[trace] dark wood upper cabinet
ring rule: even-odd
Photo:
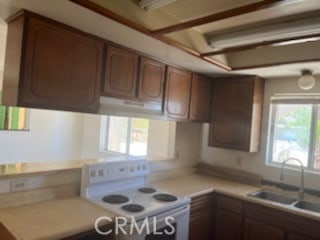
[[[105,43],[93,37],[67,26],[29,12],[23,11],[17,16],[8,21],[8,38],[6,52],[3,92],[3,104],[8,105],[15,105],[27,107],[43,108],[87,112],[98,112],[99,91],[102,73],[103,48]]]
[[[192,79],[191,99],[190,102],[190,111],[189,118],[192,120],[203,121],[205,122],[210,120],[211,107],[212,91],[212,80],[206,77],[195,74],[193,74]]]
[[[164,87],[165,75],[165,64],[159,62],[149,58],[141,57],[140,60],[139,70],[138,93],[138,99],[147,101],[151,101],[162,102],[163,100]]]
[[[108,46],[107,53],[105,69],[105,78],[102,93],[102,95],[113,97],[126,98],[135,98],[136,96],[137,85],[138,61],[139,56],[136,54],[127,50],[117,47],[112,46]]]
[[[264,84],[264,79],[252,76],[242,77],[235,77],[215,80],[213,95],[212,110],[212,114],[210,123],[209,146],[219,147],[251,152],[255,152],[259,150],[261,120],[262,114]]]
[[[165,110],[165,114],[170,117],[178,119],[188,119],[189,111],[190,95],[192,76],[190,72],[171,67],[168,67],[167,74],[166,85]]]

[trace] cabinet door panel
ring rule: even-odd
[[[210,240],[212,227],[212,213],[208,210],[204,211],[202,211],[195,214],[190,218],[189,236],[189,240],[200,240],[198,239],[205,240]]]
[[[212,80],[209,79],[198,75],[194,74],[192,80],[191,100],[190,105],[190,119],[192,120],[203,121],[209,121],[210,117],[211,109],[211,101]]]
[[[169,67],[167,73],[166,95],[165,108],[165,113],[169,116],[174,118],[183,119],[188,119],[189,107],[190,98],[191,82],[191,73],[174,68]]]
[[[218,81],[215,83],[213,104],[212,110],[213,109],[212,121],[210,127],[210,144],[217,146],[228,147],[238,149],[246,149],[249,144],[251,121],[253,84],[247,81],[242,81],[231,80],[227,81]]]
[[[107,225],[109,226],[104,226],[100,227],[100,230],[103,232],[108,232],[110,229],[113,232],[108,235],[101,235],[94,230],[90,230],[86,232],[79,233],[75,235],[71,236],[61,239],[62,240],[114,240],[114,226],[112,225]]]
[[[36,107],[56,109],[76,110],[92,112],[96,112],[98,105],[101,76],[103,48],[103,43],[60,26],[34,18],[30,18],[27,27],[27,36],[25,44],[25,58],[24,71],[22,76],[23,80],[21,84],[22,91],[20,95],[20,105],[30,107]]]
[[[165,65],[161,63],[151,59],[143,57],[142,56],[140,60],[139,81],[139,85],[138,98],[143,100],[152,101],[162,102],[163,98],[163,94],[165,74]]]
[[[241,215],[235,214],[228,211],[223,211],[225,210],[218,209],[216,218],[215,233],[215,239],[218,240],[240,240],[241,238]]]
[[[276,240],[283,240],[285,239],[285,235],[283,230],[279,228],[277,228],[273,226],[258,222],[248,219],[246,219],[245,226],[245,240],[258,240],[256,239],[263,240],[271,240],[269,239]]]
[[[288,237],[288,240],[316,240],[314,239],[300,235],[295,234],[291,233],[290,233]]]
[[[117,48],[113,46],[108,46],[107,55],[104,86],[103,89],[103,94],[109,96],[113,97],[126,98],[135,98],[136,96],[137,73],[138,63],[138,55],[130,52],[123,49]]]

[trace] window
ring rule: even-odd
[[[136,156],[144,156],[150,160],[167,160],[175,158],[175,144],[176,122],[172,121],[138,118],[108,116],[102,116],[101,119],[100,142],[100,151],[104,153],[105,156],[109,156],[115,154],[122,154]]]
[[[0,130],[27,130],[28,116],[28,111],[24,108],[12,107],[0,106]],[[1,98],[1,91],[0,93],[0,100]]]
[[[320,169],[320,96],[276,96],[271,99],[271,119],[270,124],[268,156],[267,157],[269,163],[276,164],[280,164],[289,157],[299,158],[307,169]],[[292,162],[292,166],[298,163]]]
[[[146,156],[147,154],[148,137],[149,125],[149,120],[141,118],[135,118],[121,117],[110,116],[107,117],[106,136],[106,141],[105,150],[118,153],[136,156]]]

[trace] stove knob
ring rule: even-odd
[[[135,166],[131,166],[130,169],[131,172],[134,172],[135,170]]]
[[[146,170],[147,169],[146,165],[143,165],[143,170]]]
[[[142,170],[141,169],[141,165],[138,165],[137,168],[138,171]]]
[[[96,170],[92,170],[90,174],[90,176],[94,178],[97,177],[98,173]]]
[[[98,173],[99,175],[100,176],[104,176],[105,174],[105,172],[102,168],[101,171],[100,169]]]

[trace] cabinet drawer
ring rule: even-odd
[[[196,197],[195,197],[191,199],[191,203],[190,216],[191,218],[199,214],[199,213],[208,212],[208,211],[211,212],[213,207],[213,203],[212,194],[208,194]]]
[[[221,209],[227,210],[238,214],[241,214],[243,205],[242,206],[242,202],[239,200],[234,199],[229,197],[222,196],[218,196],[217,201],[217,206],[220,210]]]

